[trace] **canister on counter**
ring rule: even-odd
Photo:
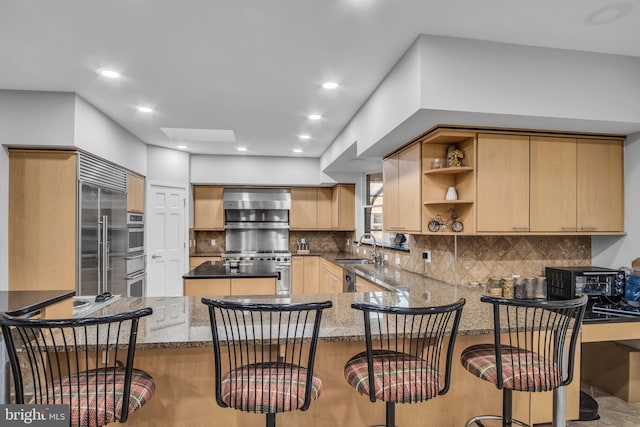
[[[514,298],[514,281],[513,277],[506,277],[502,279],[502,294],[503,298],[507,298],[512,299]]]
[[[538,299],[546,299],[547,297],[547,284],[546,277],[542,276],[537,276],[536,279],[535,298]]]
[[[514,298],[517,299],[526,299],[526,279],[518,277],[514,279]]]
[[[528,299],[535,299],[536,291],[536,279],[533,277],[529,277],[525,278],[526,283],[525,284],[525,298]]]
[[[487,285],[487,292],[489,295],[498,296],[502,296],[502,280],[499,278],[489,278]]]

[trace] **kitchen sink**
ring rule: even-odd
[[[351,258],[347,259],[336,259],[335,261],[340,264],[370,264],[374,263],[369,259],[357,258]]]

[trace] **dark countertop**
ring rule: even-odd
[[[10,315],[19,316],[38,310],[71,297],[75,295],[75,291],[69,290],[52,290],[50,291],[0,291],[0,312],[5,312]]]
[[[184,279],[201,279],[224,278],[253,278],[278,277],[273,261],[265,261],[256,260],[248,262],[240,262],[237,269],[231,268],[223,262],[212,262],[206,261],[184,275],[183,276]]]
[[[219,253],[196,253],[189,256],[191,257],[220,257],[222,256],[222,252],[217,252]]]

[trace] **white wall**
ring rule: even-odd
[[[592,241],[592,265],[612,268],[629,267],[633,259],[640,258],[640,187],[637,183],[640,183],[640,132],[627,137],[625,144],[625,166],[625,236],[593,236]]]
[[[229,156],[191,155],[191,183],[197,184],[274,185],[305,185],[314,186],[323,184],[318,158],[263,157],[247,156]]]
[[[323,170],[337,158],[357,140],[357,154],[362,153],[399,125],[408,117],[412,116],[420,107],[420,53],[419,46],[414,42],[396,64],[347,125],[336,138],[321,157],[321,166]]]
[[[150,145],[147,148],[147,172],[146,176],[147,180],[158,181],[183,185],[188,186],[190,179],[190,157],[189,153]]]
[[[146,145],[141,140],[80,97],[75,96],[75,135],[74,142],[75,146],[114,163],[143,175],[147,173],[147,160]]]
[[[422,35],[419,39],[421,66],[421,106],[425,109],[518,115],[542,117],[639,123],[638,112],[640,108],[640,58],[624,56],[535,47],[465,39]]]
[[[22,91],[0,90],[0,290],[8,290],[8,222],[9,164],[7,146],[49,146],[72,147],[74,135],[73,123],[74,113],[74,93],[65,93]]]

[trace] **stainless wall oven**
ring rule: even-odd
[[[144,217],[142,214],[132,213],[127,213],[127,254],[129,255],[137,253],[144,252]]]
[[[126,296],[133,297],[141,297],[146,295],[146,258],[144,240],[144,216],[141,214],[128,212],[127,215],[127,245],[126,268]]]

